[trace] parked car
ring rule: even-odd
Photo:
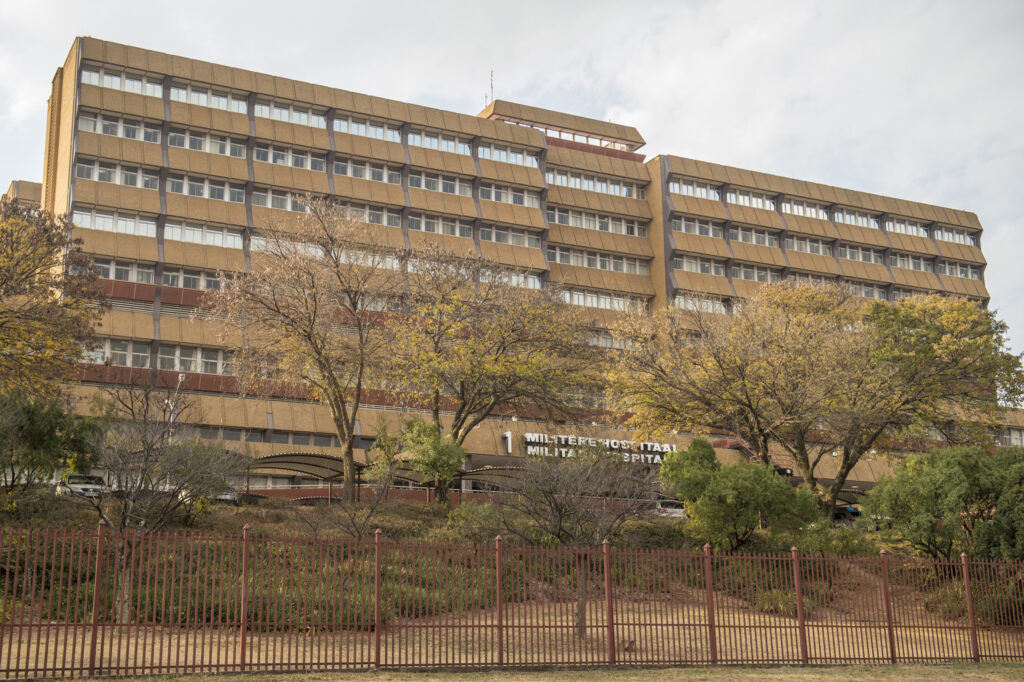
[[[655,501],[651,511],[652,514],[663,518],[688,518],[685,512],[685,507],[684,503],[677,500],[665,499]]]
[[[833,524],[835,527],[846,526],[853,527],[861,515],[861,511],[855,507],[849,506],[835,507],[833,511]]]
[[[229,488],[210,497],[210,499],[215,502],[221,502],[237,506],[239,503],[240,497],[238,492],[234,488]]]
[[[110,491],[102,477],[80,474],[69,474],[57,482],[54,493],[59,496],[68,496],[75,495],[90,498],[96,498]]]

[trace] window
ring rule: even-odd
[[[729,227],[729,240],[771,247],[779,247],[779,242],[778,235],[761,229],[745,227]]]
[[[795,272],[791,272],[787,278],[796,282],[799,284],[814,285],[826,284],[833,281],[832,278],[822,275],[809,273]]]
[[[712,237],[722,238],[723,234],[722,224],[711,221],[689,217],[673,217],[671,221],[671,227],[673,231]]]
[[[727,308],[725,299],[720,296],[690,292],[676,292],[673,303],[674,307],[681,309],[702,312],[725,314],[727,313]]]
[[[75,207],[72,214],[72,223],[78,227],[148,237],[156,237],[156,218],[143,217],[127,214],[115,214],[84,207]]]
[[[669,183],[669,191],[672,193],[706,199],[716,200],[720,200],[720,192],[719,188],[707,183],[697,181],[681,179],[672,179]]]
[[[540,203],[539,198],[539,194],[536,190],[531,190],[515,187],[510,187],[488,183],[481,183],[480,188],[480,199],[527,206],[534,208],[539,208]]]
[[[198,372],[210,374],[230,374],[230,352],[218,349],[202,348],[165,344],[160,344],[158,351],[158,369],[163,370],[186,372]]]
[[[109,163],[99,162],[96,178],[99,182],[114,182],[117,171],[117,166]]]
[[[730,189],[727,193],[727,202],[733,204],[768,210],[775,210],[776,206],[774,198],[767,194],[759,192],[746,190]]]
[[[887,300],[886,290],[884,286],[878,284],[857,282],[848,282],[847,285],[853,294],[857,296],[881,300]]]
[[[541,244],[541,239],[540,234],[532,231],[488,224],[483,224],[480,228],[480,239],[483,241],[492,241],[498,243],[506,243],[533,248],[540,248]]]
[[[103,265],[101,272],[107,273],[106,277],[112,272],[114,280],[150,284],[154,283],[154,265],[150,264],[145,264],[119,260],[114,262],[112,270],[110,266],[110,261],[102,261]]]
[[[439,233],[468,238],[473,238],[473,223],[469,221],[423,214],[415,213],[409,215],[408,225],[409,229],[427,232]]]
[[[840,244],[838,250],[838,257],[842,259],[854,260],[869,263],[880,264],[884,264],[883,253],[879,250],[873,249],[868,247]]]
[[[572,305],[620,311],[628,311],[633,310],[642,311],[647,309],[647,300],[639,297],[600,291],[572,289],[563,289],[562,294],[563,301]]]
[[[781,280],[781,271],[766,267],[737,263],[733,265],[731,270],[732,278],[760,282],[775,282]]]
[[[109,361],[111,365],[125,367],[146,368],[150,367],[150,342],[132,341],[113,339],[104,339],[94,355],[87,359],[95,363]]]
[[[878,218],[868,213],[845,208],[836,208],[834,212],[834,219],[836,222],[854,225],[874,229],[880,229]]]
[[[242,231],[193,223],[181,223],[168,221],[165,225],[165,240],[179,241],[238,249],[242,249]]]
[[[782,201],[782,212],[791,214],[810,217],[823,220],[829,220],[827,208],[825,205],[807,201],[787,198]]]
[[[569,247],[548,245],[548,262],[557,263],[634,274],[649,275],[649,262],[643,259],[615,254],[609,254],[570,248]]]
[[[144,125],[143,136],[144,141],[159,144],[161,139],[161,128],[157,125],[148,123]]]
[[[549,205],[546,212],[547,222],[631,236],[647,237],[647,223],[632,219],[577,211]]]
[[[977,280],[981,280],[981,271],[979,266],[951,261],[943,260],[937,261],[936,272],[939,274],[955,277]]]
[[[186,131],[178,129],[170,129],[168,136],[168,145],[171,146],[184,148],[186,143]]]
[[[545,176],[549,185],[554,184],[619,196],[646,199],[646,190],[644,186],[638,183],[613,178],[585,175],[566,170],[555,169],[546,171]]]
[[[890,266],[900,268],[928,272],[932,271],[931,260],[921,256],[901,253],[891,253],[889,259]]]
[[[832,256],[832,244],[819,239],[793,236],[787,236],[784,241],[786,251],[795,251],[817,255]]]
[[[978,237],[977,233],[943,226],[936,226],[934,230],[934,238],[937,240],[967,245],[978,246]],[[923,235],[927,237],[927,232]]]
[[[535,168],[539,168],[539,152],[533,152],[521,149],[507,147],[499,144],[483,142],[478,146],[477,150],[478,158],[526,166]]]
[[[334,131],[338,132],[387,140],[393,142],[401,142],[401,125],[375,121],[368,122],[364,119],[339,112],[335,117],[333,124]]]
[[[708,274],[718,276],[724,276],[724,263],[703,257],[688,255],[678,256],[673,258],[673,269],[702,274]]]

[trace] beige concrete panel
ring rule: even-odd
[[[126,93],[123,93],[122,111],[127,117],[150,118],[157,118],[154,114],[153,107],[149,105],[154,101],[159,101],[156,98],[136,93]],[[162,118],[162,102],[161,102],[159,118]]]
[[[758,282],[734,278],[731,280],[737,296],[740,298],[749,298],[755,294],[756,292],[763,284]]]
[[[675,269],[673,273],[677,289],[700,293],[706,293],[729,297],[732,296],[732,290],[727,277],[700,273],[696,273]]]
[[[432,245],[451,252],[457,255],[475,257],[476,253],[476,248],[472,239],[434,233],[427,233],[410,229],[409,234],[410,248],[415,249],[421,249]]]
[[[722,221],[730,219],[725,206],[721,201],[698,198],[669,193],[672,211],[702,217],[707,217]]]
[[[940,288],[938,279],[936,275],[932,273],[905,269],[893,267],[891,270],[892,280],[898,285],[922,289],[937,290]]]
[[[234,136],[248,137],[249,131],[248,119],[246,115],[239,113],[213,109],[210,114],[210,126],[213,130],[222,131]]]
[[[191,129],[196,130],[209,130],[213,128],[213,110],[207,107],[189,105],[189,115],[190,119],[188,124]]]
[[[988,299],[990,295],[982,281],[944,275],[937,275],[947,292],[972,297]]]
[[[683,233],[673,231],[671,234],[673,247],[677,250],[695,254],[706,255],[722,258],[727,258],[731,257],[728,245],[724,239]]]
[[[385,226],[374,226],[376,243],[386,246],[402,250],[405,246],[405,242],[401,228]]]
[[[83,252],[90,254],[113,256],[117,256],[116,245],[116,234],[109,232],[76,227],[73,231],[74,238],[81,240],[81,248]]]
[[[778,267],[783,267],[786,263],[782,252],[779,248],[746,243],[733,240],[730,243],[734,257],[738,260],[752,263],[767,264]]]
[[[833,276],[841,274],[839,267],[834,257],[805,253],[793,250],[788,250],[786,254],[789,264],[793,269],[815,273]]]
[[[239,183],[245,183],[248,179],[248,172],[246,160],[239,158],[221,155],[211,154],[208,159],[211,174],[216,177],[223,178]]]
[[[947,258],[983,264],[987,262],[979,248],[974,246],[954,243],[938,240],[936,242],[939,254]]]
[[[211,168],[211,160],[214,155],[205,152],[189,151],[178,149],[174,151],[182,152],[185,163],[184,169],[191,175],[195,175],[207,177],[213,174]]]
[[[791,232],[819,237],[823,237],[829,240],[833,240],[838,237],[838,232],[834,224],[830,221],[820,219],[806,216],[802,216],[790,214],[785,214],[784,218],[786,226]]]
[[[372,201],[373,197],[373,182],[368,180],[348,177],[349,176],[335,176],[335,192],[338,197],[349,198],[362,201]]]
[[[202,153],[192,152],[182,148],[170,147],[168,150],[168,167],[173,172],[186,172],[190,171],[193,163],[191,158],[193,155],[204,156]]]
[[[843,241],[861,244],[865,244],[883,248],[887,248],[889,244],[883,231],[875,229],[841,223],[836,223],[836,227]]]
[[[101,108],[105,111],[110,112],[121,112],[124,108],[124,93],[120,91],[107,88],[102,88],[101,92],[102,100]]]
[[[736,204],[729,204],[728,209],[734,222],[757,226],[769,227],[777,229],[783,229],[783,224],[780,215],[774,211],[743,206]]]
[[[885,284],[891,283],[892,279],[886,266],[872,263],[842,259],[841,264],[842,269],[845,276],[852,279],[858,279],[879,282]]]
[[[480,159],[480,176],[486,181],[496,181],[515,184],[516,180],[516,176],[513,170],[514,166],[510,164],[497,162],[487,159]],[[535,186],[542,186],[541,181]],[[411,155],[413,148],[410,148]],[[417,162],[413,161],[414,165]]]
[[[105,335],[116,337],[149,340],[154,338],[153,316],[148,313],[136,313],[112,310],[104,313],[104,322],[103,327]]]
[[[887,232],[888,237],[892,244],[892,247],[898,250],[919,254],[936,255],[939,251],[934,242],[930,239],[917,236],[904,234],[893,232]]]

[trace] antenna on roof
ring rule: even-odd
[[[493,102],[494,100],[494,72],[493,67],[490,71],[490,101]]]

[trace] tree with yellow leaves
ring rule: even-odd
[[[1024,385],[1019,357],[1006,350],[1005,325],[990,312],[969,301],[933,295],[908,298],[896,303],[868,302],[835,285],[811,286],[785,282],[764,286],[733,315],[674,310],[655,318],[634,318],[619,331],[631,344],[613,375],[620,408],[631,413],[635,425],[648,429],[725,427],[744,439],[761,460],[768,462],[773,446],[790,454],[796,470],[826,510],[834,506],[852,469],[867,453],[893,440],[940,432],[948,443],[979,441],[998,421],[1003,405],[1019,402]]]
[[[55,216],[38,208],[4,200],[0,205],[0,388],[4,391],[23,391],[26,395],[52,397],[59,393],[60,382],[72,378],[83,353],[92,341],[93,329],[100,315],[100,292],[93,287],[96,272],[90,269],[91,260],[81,252],[77,242],[72,239],[70,222],[63,216]]]

